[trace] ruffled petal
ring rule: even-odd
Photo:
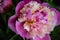
[[[44,2],[45,3],[40,4],[43,6],[51,7],[50,6],[49,4]]]
[[[55,26],[60,25],[60,12],[55,9],[56,8],[51,8],[51,10],[55,12],[54,19],[56,20],[54,20],[56,24]]]
[[[37,36],[36,37],[34,40],[51,40],[49,35],[47,33],[46,36],[43,38],[41,38]]]
[[[16,29],[19,35],[23,37],[24,38],[29,38],[29,36],[28,32],[24,29],[23,25],[24,24],[17,21],[16,22]]]
[[[17,16],[19,16],[20,12],[20,9],[22,9],[25,3],[23,2],[25,1],[21,1],[21,3],[20,1],[16,7],[16,10],[15,11]]]
[[[30,9],[27,9],[26,12],[27,15],[26,16],[28,20],[30,20],[32,16],[32,13]]]
[[[36,1],[40,3],[40,0],[22,0],[26,3],[27,3],[31,1]]]
[[[13,15],[13,16],[9,18],[8,23],[9,28],[16,33],[17,33],[16,30],[16,28],[15,23],[17,18],[16,15]]]
[[[17,6],[16,5],[16,10],[15,11],[17,15],[18,17],[20,13],[20,9],[22,9],[25,4],[31,1],[32,1],[34,0],[24,0],[20,2],[19,2]],[[35,0],[35,1],[40,2],[40,0]]]

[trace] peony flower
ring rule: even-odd
[[[40,3],[40,1],[38,0],[24,0],[20,2],[19,2],[17,6],[16,7],[16,12],[15,10],[16,14],[9,18],[8,23],[9,26],[11,30],[15,32],[16,34],[22,36],[24,38],[30,39],[31,40],[51,40],[51,39],[49,35],[52,30],[53,32],[54,27],[60,24],[60,17],[59,19],[60,12],[58,12],[55,8],[51,8],[48,3]]]
[[[0,13],[5,13],[3,12],[12,6],[12,0],[0,0]]]

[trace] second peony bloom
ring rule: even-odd
[[[19,2],[17,6],[16,7],[16,12],[15,10],[16,14],[9,18],[8,23],[9,26],[11,30],[15,32],[17,34],[23,37],[24,38],[26,38],[32,40],[51,40],[50,36],[49,35],[52,30],[53,32],[53,30],[55,26],[60,24],[60,17],[59,19],[60,12],[59,12],[55,9],[50,7],[48,3],[40,3],[40,1],[38,0],[33,1],[35,0],[24,0],[20,2]]]
[[[0,13],[2,14],[3,13],[10,8],[11,8],[12,4],[12,0],[0,0]]]

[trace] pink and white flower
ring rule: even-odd
[[[17,34],[23,37],[24,38],[30,39],[33,40],[51,40],[49,35],[52,30],[53,32],[53,30],[55,26],[60,24],[60,17],[59,19],[60,12],[59,12],[55,9],[50,7],[48,3],[38,3],[41,1],[37,0],[33,1],[35,0],[24,0],[20,2],[19,2],[16,8],[16,14],[11,17],[10,18],[8,22],[8,24],[11,30],[15,32]]]

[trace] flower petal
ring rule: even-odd
[[[10,29],[16,33],[17,33],[16,30],[15,23],[17,18],[16,15],[13,15],[13,16],[9,18],[8,23],[8,27],[9,25]]]
[[[41,40],[51,40],[50,36],[48,35],[50,34],[46,34],[46,36]]]
[[[31,1],[35,1],[33,0],[22,0],[26,3],[27,3]],[[40,0],[34,0],[36,1],[40,3]]]
[[[28,20],[30,20],[32,16],[32,13],[30,9],[27,9],[26,12],[27,16],[26,14]]]
[[[41,38],[37,36],[36,37],[34,40],[51,40],[49,35],[47,33],[46,36],[43,38]]]
[[[15,11],[17,15],[18,17],[20,13],[20,9],[22,9],[24,5],[28,2],[32,1],[34,0],[24,0],[20,2],[19,2],[17,6],[16,5],[16,10]],[[34,1],[40,2],[40,0],[36,0]]]
[[[15,11],[17,16],[19,16],[20,12],[20,10],[24,5],[25,4],[24,1],[21,1],[21,3],[20,1],[16,7],[16,10]]]
[[[23,37],[24,38],[29,38],[29,36],[26,30],[24,29],[23,25],[24,24],[17,21],[16,22],[16,29],[19,35]]]
[[[45,6],[50,7],[50,5],[49,4],[44,2],[43,4],[42,2],[42,6]]]
[[[34,0],[36,1],[40,3],[40,0]]]
[[[56,8],[51,8],[51,10],[55,12],[54,18],[55,20],[56,25],[54,26],[60,25],[60,12],[55,9]]]

